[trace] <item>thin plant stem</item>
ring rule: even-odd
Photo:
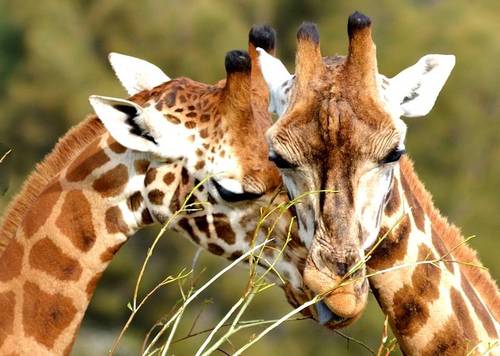
[[[7,156],[12,152],[12,149],[10,149],[2,155],[0,159],[0,163],[2,163]]]
[[[231,316],[239,307],[240,305],[244,303],[245,299],[245,297],[243,297],[238,300],[213,329],[204,341],[203,343],[197,351],[195,355],[196,356],[200,356],[209,344],[210,342],[217,332],[225,323]]]
[[[268,240],[258,245],[251,249],[220,271],[207,282],[193,293],[184,303],[183,306],[185,307],[189,304],[201,293],[228,271],[249,256],[251,253],[267,244],[271,240]],[[160,337],[170,325],[180,312],[181,309],[179,309],[170,320],[165,323],[161,329],[153,339],[149,345],[144,352],[147,354],[152,346],[157,342]]]

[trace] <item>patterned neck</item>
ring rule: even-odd
[[[498,301],[498,296],[488,297],[484,288],[480,289],[473,276],[483,273],[476,267],[468,267],[463,263],[480,264],[475,257],[464,259],[463,249],[470,249],[463,244],[456,228],[448,225],[433,207],[430,198],[414,173],[411,162],[406,158],[401,160],[400,170],[396,170],[391,195],[386,207],[379,238],[383,239],[368,262],[369,274],[376,273],[388,269],[392,271],[370,276],[370,282],[373,293],[387,316],[404,354],[418,355],[447,354],[453,355],[464,354],[471,351],[483,352],[488,349],[488,343],[498,339],[498,323],[492,315],[495,305],[487,303],[495,299]],[[430,264],[422,261],[436,261]]]

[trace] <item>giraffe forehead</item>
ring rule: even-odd
[[[222,86],[218,84],[214,86],[196,82],[187,78],[179,78],[166,83],[152,90],[148,98],[136,98],[137,101],[144,101],[143,105],[145,108],[152,107],[164,114],[166,120],[174,124],[182,124],[188,129],[192,129],[201,124],[213,121],[218,111],[219,105],[222,100]]]

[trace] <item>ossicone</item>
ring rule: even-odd
[[[253,25],[249,33],[249,42],[256,48],[263,48],[266,52],[271,53],[275,50],[276,40],[276,32],[271,26],[267,25]]]
[[[371,19],[367,16],[357,11],[355,12],[349,16],[347,30],[348,28],[348,34],[349,38],[353,38],[352,37],[356,32],[360,30],[371,26]]]
[[[232,50],[227,53],[225,59],[225,68],[228,75],[232,73],[250,73],[251,69],[251,60],[249,55],[246,51],[238,50]]]
[[[319,43],[320,38],[318,29],[316,24],[311,22],[303,22],[299,28],[297,32],[297,39],[298,41],[305,40],[310,41],[316,44],[320,44]]]

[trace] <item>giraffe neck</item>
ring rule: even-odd
[[[370,284],[376,298],[387,317],[403,353],[413,355],[447,354],[452,355],[465,354],[470,351],[483,352],[489,348],[488,343],[498,340],[498,323],[493,316],[498,300],[498,294],[489,299],[480,294],[477,284],[473,284],[467,269],[472,268],[452,261],[479,264],[476,258],[463,260],[458,250],[467,246],[456,247],[447,235],[459,233],[453,226],[449,226],[435,210],[430,211],[431,202],[421,198],[431,198],[418,191],[424,189],[414,173],[411,162],[406,158],[401,161],[400,169],[396,169],[391,194],[386,206],[379,238],[386,236],[377,248],[368,263],[369,274],[403,265],[404,267],[370,277]],[[436,260],[441,259],[438,263],[432,264],[419,262]]]
[[[2,313],[0,324],[0,354],[15,352],[40,355],[69,354],[83,317],[98,281],[113,257],[128,237],[144,226],[155,222],[164,223],[179,209],[197,181],[187,170],[182,161],[170,162],[154,162],[146,155],[125,149],[110,137],[107,132],[100,129],[93,133],[94,139],[79,149],[78,153],[67,156],[67,163],[50,177],[45,177],[46,182],[29,204],[12,237],[1,236],[5,248],[0,255],[0,309]],[[262,205],[241,203],[230,207],[216,202],[202,185],[192,196],[191,201],[211,201],[200,210],[182,213],[172,221],[172,228],[183,233],[194,242],[215,254],[233,259],[250,249],[254,242],[254,233]],[[294,231],[288,250],[274,267],[288,283],[283,284],[278,277],[274,280],[294,298],[306,298],[302,286],[301,271],[306,252]],[[277,225],[271,217],[256,236],[257,243],[264,240],[269,227],[275,225],[272,246],[263,252],[270,265],[278,255],[286,239],[290,217],[286,216]],[[18,210],[19,201],[7,210]]]
[[[127,238],[143,225],[152,222],[141,192],[148,161],[137,154],[131,154],[109,137],[108,133],[102,133],[85,147],[62,169],[47,182],[38,196],[26,210],[25,214],[2,254],[0,261],[0,299],[2,314],[0,326],[0,355],[18,351],[22,354],[68,354],[86,309],[99,279],[114,255]]]

